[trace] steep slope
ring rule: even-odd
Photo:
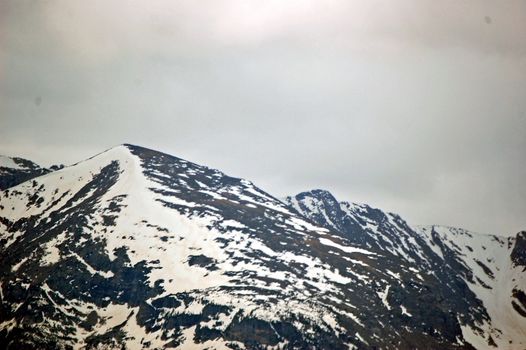
[[[458,270],[470,288],[483,303],[490,316],[493,329],[484,328],[484,333],[492,333],[496,345],[500,348],[508,347],[512,349],[526,347],[526,300],[525,296],[526,284],[526,265],[522,260],[513,258],[520,252],[524,255],[525,247],[521,247],[525,241],[525,232],[520,233],[515,237],[502,237],[495,235],[480,234],[457,228],[436,226],[418,227],[418,230],[430,245],[434,245],[446,262],[460,264],[463,268]],[[482,347],[483,343],[480,339],[484,336],[476,330],[465,328],[464,332],[466,337],[475,345]]]
[[[18,184],[49,172],[49,170],[41,167],[35,163],[26,159],[15,157],[0,156],[0,191]]]
[[[515,349],[526,346],[526,305],[524,295],[526,281],[524,252],[526,247],[525,233],[520,233],[517,238],[478,234],[459,229],[434,226],[412,228],[397,215],[383,212],[365,205],[338,201],[328,192],[320,189],[301,193],[293,197],[287,197],[284,201],[292,208],[319,225],[335,231],[358,246],[401,257],[412,264],[409,268],[418,270],[423,274],[432,274],[444,282],[439,289],[451,289],[449,296],[446,290],[440,292],[452,299],[467,298],[466,304],[456,303],[448,305],[450,311],[458,316],[461,324],[463,337],[471,344],[480,349],[493,347]],[[477,309],[476,321],[471,325],[462,320],[463,315],[472,312]]]

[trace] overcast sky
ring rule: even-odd
[[[0,2],[0,153],[27,157],[45,165],[76,162],[112,146],[126,142],[149,147],[222,170],[231,175],[250,179],[273,195],[282,196],[314,188],[327,188],[340,200],[365,203],[399,213],[413,224],[446,224],[488,233],[511,234],[526,228],[526,1],[320,0],[101,1],[48,1],[4,0]]]

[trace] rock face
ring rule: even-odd
[[[72,166],[30,180],[0,192],[0,344],[7,349],[107,348],[152,349],[175,348],[230,349],[376,349],[445,349],[524,348],[526,344],[526,315],[525,281],[522,260],[524,235],[514,238],[480,235],[461,230],[436,226],[413,228],[396,215],[362,205],[338,202],[328,191],[314,190],[280,201],[248,181],[162,153],[125,144]]]
[[[526,231],[523,231],[519,233],[518,232],[515,245],[511,254],[511,258],[514,266],[522,267],[523,271],[526,271]]]
[[[31,161],[21,158],[13,157],[0,156],[0,191],[14,186],[38,176],[48,173],[50,170],[43,168]]]

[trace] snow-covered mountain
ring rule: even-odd
[[[299,213],[322,226],[340,233],[359,247],[383,250],[386,255],[390,253],[402,257],[405,261],[415,264],[412,268],[419,269],[421,273],[435,276],[444,282],[435,293],[446,293],[450,288],[452,301],[461,300],[471,305],[467,308],[457,303],[448,306],[449,311],[455,313],[460,321],[463,338],[478,349],[497,347],[501,349],[519,349],[526,348],[526,255],[526,232],[519,233],[516,237],[508,237],[475,233],[457,228],[438,226],[422,226],[411,228],[396,214],[386,213],[363,204],[339,202],[327,191],[315,190],[292,196],[284,200]],[[465,314],[477,315],[477,320],[471,325],[462,321]]]
[[[49,170],[41,167],[32,161],[26,159],[15,157],[0,156],[0,190],[1,190],[14,186],[31,179],[49,172]]]
[[[396,215],[368,207],[337,201],[329,192],[316,190],[280,201],[248,181],[162,153],[136,146],[124,145],[109,150],[77,164],[45,174],[0,192],[0,346],[7,349],[80,348],[282,349],[401,349],[522,348],[526,347],[526,310],[524,270],[526,266],[526,233],[513,238],[477,235],[460,230],[437,227],[413,228]]]

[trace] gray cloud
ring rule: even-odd
[[[526,2],[514,0],[501,5],[494,2],[368,1],[361,2],[331,1],[219,1],[144,2],[88,1],[3,1],[0,8],[0,153],[24,156],[45,163],[74,162],[119,143],[130,142],[158,149],[255,181],[270,192],[283,195],[315,187],[329,188],[342,200],[366,202],[401,214],[414,223],[437,223],[461,226],[479,231],[510,234],[526,227],[526,166],[523,153],[526,148]]]

